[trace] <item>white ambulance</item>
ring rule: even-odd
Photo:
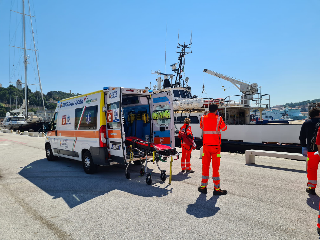
[[[82,161],[85,173],[94,173],[97,165],[108,165],[112,162],[123,164],[128,164],[130,154],[125,144],[126,137],[135,137],[148,142],[168,145],[174,148],[174,121],[173,117],[172,96],[170,92],[162,92],[155,94],[146,89],[136,89],[116,87],[106,87],[102,90],[62,100],[58,104],[51,125],[51,130],[47,134],[45,145],[46,156],[49,161],[53,160],[57,157],[63,157],[72,159]]]

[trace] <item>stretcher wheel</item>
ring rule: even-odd
[[[145,172],[144,168],[141,168],[140,172],[140,176],[144,176]]]
[[[130,172],[127,172],[125,175],[127,179],[130,179]]]
[[[151,186],[152,182],[151,174],[149,173],[146,178],[146,182],[149,186],[150,184]]]
[[[166,179],[166,173],[165,172],[161,172],[160,178],[164,183]]]

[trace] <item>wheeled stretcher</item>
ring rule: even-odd
[[[175,160],[179,159],[179,154],[176,149],[166,145],[148,142],[136,137],[126,137],[125,143],[127,151],[127,156],[130,161],[136,162],[140,161],[142,167],[140,171],[140,175],[142,176],[146,174],[146,183],[150,186],[152,182],[151,173],[147,173],[147,165],[148,161],[150,161],[157,164],[157,166],[160,171],[160,179],[164,182],[166,179],[166,170],[161,170],[159,165],[159,161],[167,162],[168,157],[176,156]],[[130,179],[130,174],[128,170],[129,164],[127,164],[126,171],[126,178]],[[143,167],[143,163],[145,164]]]

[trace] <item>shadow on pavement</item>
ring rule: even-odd
[[[185,173],[179,172],[178,174],[174,175],[172,175],[172,180],[175,181],[183,181],[187,179],[191,178],[192,174],[195,174],[193,173]]]
[[[216,204],[219,197],[219,195],[214,195],[208,200],[206,200],[206,194],[201,194],[201,192],[195,203],[193,204],[188,205],[186,212],[191,215],[192,215],[197,218],[201,218],[214,216],[220,209],[219,207],[215,207]]]
[[[141,166],[130,165],[131,179],[129,180],[125,178],[125,167],[120,165],[116,165],[105,167],[99,167],[99,171],[94,174],[86,174],[83,170],[81,162],[62,158],[58,160],[50,162],[45,159],[37,160],[26,166],[19,172],[20,175],[54,198],[52,199],[61,198],[72,208],[92,199],[101,196],[114,190],[117,190],[144,197],[160,197],[168,195],[172,190],[171,186],[168,183],[168,178],[165,183],[160,180],[160,173],[154,173],[151,168],[147,171],[152,174],[152,185],[147,185],[145,176],[141,177],[139,173]]]
[[[258,167],[272,169],[286,171],[288,171],[302,173],[306,173],[306,171],[304,170],[291,169],[278,167],[269,166],[256,164],[246,164],[247,166],[254,167]]]
[[[320,198],[318,195],[309,195],[306,201],[309,206],[314,209],[318,211],[320,210],[319,208],[319,204]]]

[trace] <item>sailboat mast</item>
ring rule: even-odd
[[[24,46],[24,57],[25,73],[25,114],[26,120],[28,117],[28,112],[27,89],[27,63],[26,46],[26,41],[25,24],[25,11],[24,0],[22,0],[23,10],[23,15],[22,13],[23,19],[23,30]]]

